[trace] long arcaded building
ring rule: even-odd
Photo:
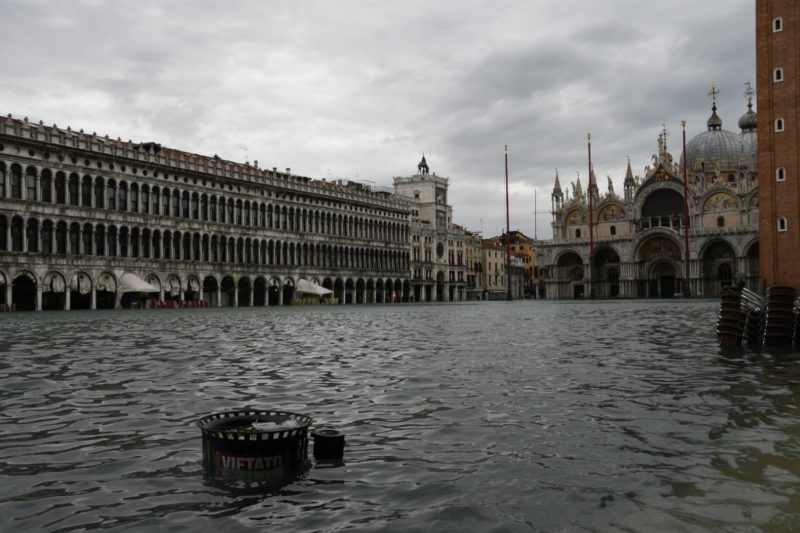
[[[410,299],[410,234],[411,200],[353,182],[317,180],[258,167],[258,163],[242,164],[167,148],[151,142],[135,143],[10,117],[0,117],[0,308],[26,310],[113,308],[167,301],[214,306],[286,305],[297,300],[297,285],[331,289],[336,301],[343,303],[395,302]]]

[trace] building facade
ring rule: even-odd
[[[466,281],[466,300],[482,300],[484,297],[483,272],[483,263],[481,243],[482,238],[480,234],[475,232],[466,231],[464,240],[466,263],[465,273]]]
[[[423,154],[415,175],[408,177],[394,177],[394,189],[397,196],[409,199],[411,203],[411,291],[413,301],[423,302],[436,301],[461,301],[466,299],[465,258],[465,229],[452,223],[452,208],[447,202],[449,179],[431,173]]]
[[[288,305],[295,300],[295,287],[300,280],[330,289],[339,303],[395,302],[409,299],[411,202],[355,183],[337,184],[258,167],[175,150],[152,143],[132,143],[9,117],[0,117],[0,305],[20,310],[114,308],[133,304],[141,294],[124,292],[123,277],[147,283],[157,291],[148,295],[149,299],[200,302],[212,306]]]
[[[800,56],[798,52],[800,36],[800,4],[795,0],[757,0],[756,5],[756,72],[757,76],[760,138],[758,149],[759,173],[762,179],[759,185],[761,253],[760,257],[762,286],[782,285],[800,287],[800,85]]]
[[[646,298],[688,295],[695,297],[718,297],[721,286],[742,281],[755,290],[759,284],[758,192],[756,154],[756,115],[752,108],[752,92],[747,85],[748,110],[739,120],[740,134],[724,130],[714,102],[706,131],[687,142],[686,159],[688,197],[684,203],[683,158],[678,164],[667,149],[667,133],[659,134],[657,151],[641,177],[634,177],[629,161],[621,195],[617,194],[609,176],[607,193],[600,196],[595,178],[589,191],[584,192],[579,179],[564,193],[557,174],[552,195],[553,240],[537,242],[536,260],[541,284],[547,299],[592,298]],[[685,205],[688,209],[688,275],[684,215]],[[594,254],[590,259],[589,224],[593,224]],[[588,195],[592,195],[593,210],[591,220],[588,206]]]

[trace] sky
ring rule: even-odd
[[[315,178],[346,178],[391,187],[393,177],[413,175],[423,152],[433,173],[447,177],[454,222],[489,238],[505,228],[504,144],[509,148],[510,227],[541,238],[551,237],[550,195],[557,168],[564,187],[580,175],[585,190],[588,164],[586,138],[591,131],[593,164],[601,193],[609,175],[620,193],[628,156],[637,175],[657,150],[657,136],[666,125],[669,149],[677,159],[681,151],[681,120],[687,120],[687,139],[705,130],[711,104],[707,94],[713,80],[720,91],[717,104],[724,128],[738,132],[736,121],[746,111],[745,82],[755,82],[755,4],[753,0],[698,1],[586,0],[337,1],[77,0],[0,0],[4,16],[0,113],[136,141],[154,141],[173,148],[242,162],[257,160],[261,168],[291,168],[292,173]]]

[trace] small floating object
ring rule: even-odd
[[[320,428],[312,431],[311,434],[314,440],[314,457],[319,460],[329,460],[329,461],[342,460],[343,456],[345,441],[345,435],[340,431],[330,428]]]

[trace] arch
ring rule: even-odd
[[[268,306],[274,306],[279,305],[281,301],[281,286],[282,288],[281,280],[277,277],[272,277],[268,283]]]
[[[44,277],[42,283],[42,310],[65,310],[67,285],[65,276],[61,272],[55,271],[50,271]]]
[[[12,297],[11,301],[17,311],[35,311],[37,308],[37,288],[38,280],[34,273],[26,270],[22,270],[17,272],[12,281]]]
[[[718,297],[722,286],[733,284],[734,277],[737,273],[736,264],[736,254],[734,246],[722,238],[708,240],[703,246],[699,255],[702,267],[703,285],[703,297]]]
[[[175,274],[169,274],[166,279],[164,290],[164,299],[167,300],[180,301],[181,297],[182,285],[179,277]]]
[[[336,278],[333,284],[334,297],[335,297],[338,303],[344,303],[344,292],[345,288],[344,281],[340,278]]]
[[[257,276],[253,284],[253,306],[265,306],[267,303],[268,294],[267,292],[268,288],[266,279],[262,276]]]
[[[203,280],[202,288],[203,292],[203,298],[207,303],[209,307],[215,307],[219,306],[218,293],[219,284],[215,276],[211,275],[207,275]]]
[[[21,252],[25,251],[25,247],[23,238],[25,234],[25,223],[20,215],[17,215],[11,218],[11,244],[10,248],[12,252]]]
[[[149,284],[157,288],[160,293],[162,290],[162,284],[161,279],[158,275],[154,273],[150,273],[145,277],[145,281]]]
[[[54,225],[52,221],[48,219],[42,223],[40,235],[41,235],[41,253],[45,255],[52,255],[54,252]]]
[[[75,273],[71,278],[69,286],[70,294],[70,309],[91,309],[91,295],[93,286],[91,277],[85,272],[80,271]]]
[[[565,224],[569,225],[573,225],[585,223],[587,218],[586,210],[581,207],[577,207],[579,208],[574,208],[569,211],[564,218]]]
[[[366,283],[363,278],[359,278],[356,282],[355,286],[356,294],[356,303],[361,304],[365,303],[366,293]]]
[[[64,172],[58,171],[55,177],[55,203],[63,205],[67,205],[67,181]],[[1,190],[0,194],[2,194]]]
[[[227,307],[231,307],[235,305],[235,297],[234,295],[237,290],[237,285],[234,281],[232,276],[228,275],[222,279],[220,288],[221,300],[221,306]]]
[[[95,289],[96,309],[114,309],[117,290],[117,281],[114,275],[109,272],[102,272],[97,278],[95,284]]]
[[[251,303],[251,289],[252,285],[248,276],[244,276],[239,279],[237,286],[238,294],[238,307],[249,307]]]
[[[39,192],[39,201],[47,203],[53,203],[52,193],[51,195],[53,181],[52,174],[51,170],[45,168],[41,173],[40,177]]]
[[[184,295],[184,301],[192,301],[199,300],[200,297],[201,285],[200,281],[197,275],[193,274],[187,275],[187,277]]]
[[[291,305],[293,301],[295,292],[295,284],[293,278],[286,278],[283,282],[283,288],[282,286],[283,294],[283,305]]]
[[[654,190],[643,199],[641,210],[641,218],[655,219],[670,218],[683,215],[683,198],[681,194],[670,188],[663,188]]]

